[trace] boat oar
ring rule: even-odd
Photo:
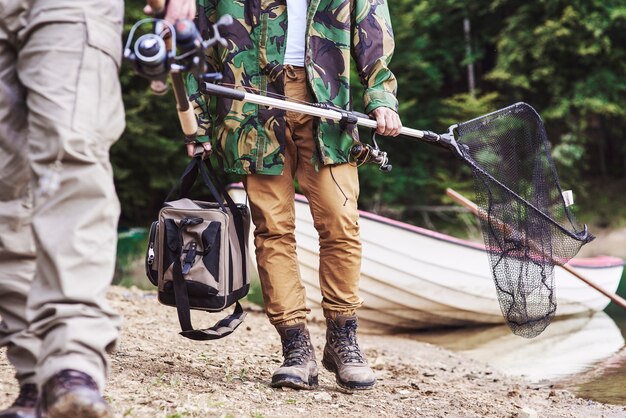
[[[561,264],[555,263],[569,273],[610,299],[613,303],[626,310],[626,300],[615,293],[611,292],[594,282],[585,277],[570,266],[566,264]],[[487,214],[483,211],[473,202],[464,196],[449,187],[445,193],[458,203],[466,208],[477,217],[483,219],[487,219]],[[503,223],[498,222],[498,228],[509,229],[509,227]],[[489,222],[495,222],[492,218]]]

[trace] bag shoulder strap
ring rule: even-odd
[[[173,265],[173,283],[174,295],[179,322],[182,330],[180,334],[185,337],[194,340],[212,340],[224,338],[232,333],[243,321],[246,315],[241,304],[237,301],[233,314],[228,315],[211,327],[204,329],[194,329],[191,320],[191,312],[188,294],[185,280],[183,276],[180,258],[182,247],[177,249],[177,255],[176,260]]]

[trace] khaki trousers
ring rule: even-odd
[[[347,164],[320,167],[316,169],[313,158],[317,151],[313,133],[313,117],[288,111],[286,117],[287,131],[285,149],[285,165],[283,174],[279,176],[259,175],[255,174],[245,176],[244,181],[250,204],[252,219],[255,226],[255,244],[257,261],[266,311],[271,323],[275,325],[289,325],[304,321],[307,313],[305,289],[301,281],[296,251],[295,228],[294,178],[298,182],[309,203],[315,226],[319,234],[320,255],[319,276],[324,316],[333,318],[338,314],[353,315],[362,302],[358,295],[361,259],[361,245],[359,233],[357,203],[359,188],[357,167]],[[304,69],[285,66],[285,92],[287,96],[299,100],[310,101]]]
[[[119,318],[105,303],[105,293],[113,274],[116,246],[116,232],[119,210],[108,156],[109,148],[125,128],[118,73],[121,55],[122,1],[70,0],[2,0],[0,7],[0,318],[0,345],[6,346],[9,360],[16,367],[16,377],[20,383],[42,383],[62,369],[76,369],[91,375],[100,387],[104,386],[107,361],[106,351],[114,346],[119,331]]]

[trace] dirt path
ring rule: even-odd
[[[190,341],[177,335],[178,327],[175,310],[158,304],[154,293],[115,287],[110,292],[111,304],[126,317],[121,341],[112,359],[112,369],[106,395],[119,417],[163,418],[204,417],[400,417],[626,417],[626,408],[596,403],[575,397],[569,392],[547,388],[534,388],[522,380],[505,376],[480,363],[435,346],[392,336],[361,335],[360,342],[377,374],[379,383],[375,390],[363,393],[348,394],[338,391],[332,375],[324,370],[320,370],[320,388],[312,391],[276,390],[267,386],[273,371],[280,363],[280,345],[278,337],[262,312],[253,306],[248,306],[248,315],[243,325],[232,335],[222,340],[204,343]],[[11,367],[0,352],[0,406],[9,403],[15,396]],[[324,328],[319,324],[312,323],[310,329],[318,357],[322,352]],[[221,318],[218,314],[197,313],[194,317],[196,324],[206,326]]]

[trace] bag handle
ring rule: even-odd
[[[179,198],[190,198],[190,192],[197,179],[198,170],[201,172],[203,181],[205,185],[210,191],[213,197],[223,211],[226,211],[225,207],[223,203],[224,199],[223,196],[225,192],[223,188],[218,191],[203,168],[201,157],[194,157],[189,162],[179,180],[173,187],[168,194],[165,201],[169,201],[175,190],[180,185]]]

